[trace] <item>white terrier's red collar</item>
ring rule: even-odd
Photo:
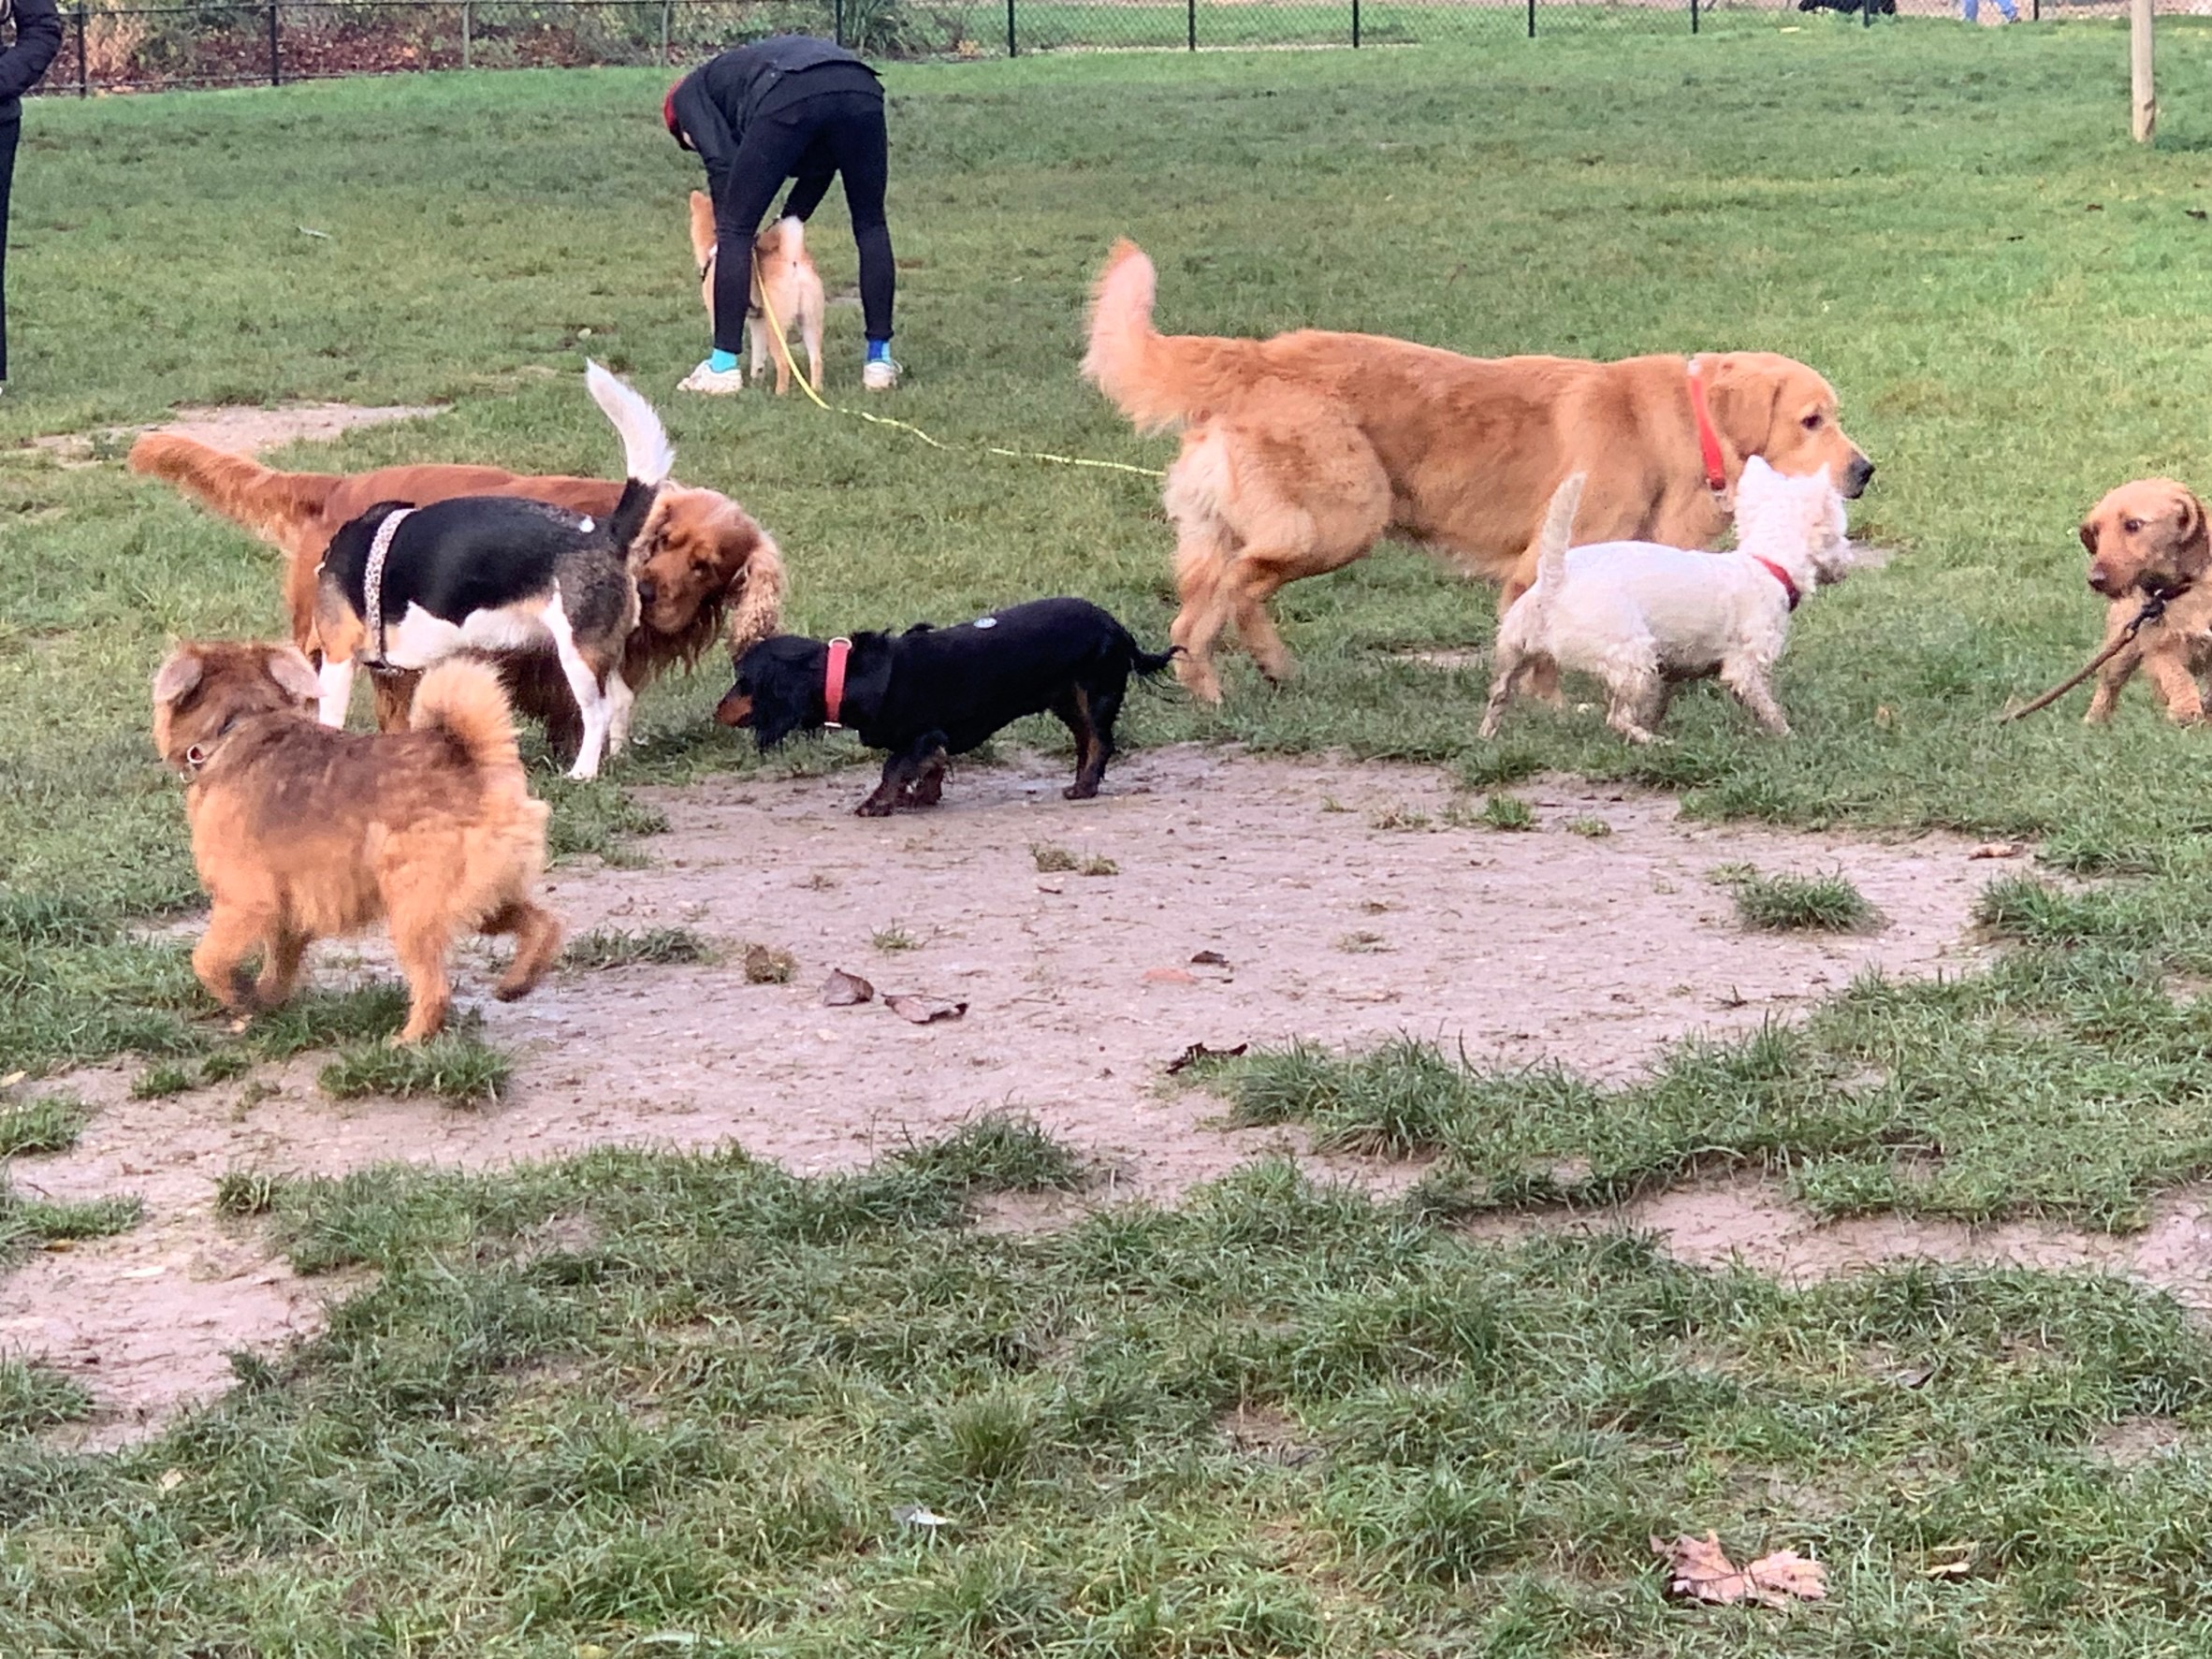
[[[1754,560],[1767,570],[1783,587],[1787,596],[1788,610],[1792,612],[1799,605],[1801,599],[1800,590],[1789,573],[1782,566],[1763,557],[1753,555]]]

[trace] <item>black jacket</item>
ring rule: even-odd
[[[14,42],[0,53],[0,124],[20,120],[20,98],[38,82],[58,53],[64,41],[64,31],[55,0],[0,0],[0,25],[13,21]]]
[[[841,66],[840,83],[875,80],[875,72],[855,54],[827,40],[806,35],[777,36],[720,54],[686,77],[672,93],[671,107],[685,138],[706,166],[711,192],[720,201],[723,181],[747,127],[757,118],[788,76],[833,65]]]

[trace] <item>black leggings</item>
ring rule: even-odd
[[[785,178],[796,178],[780,215],[808,219],[825,194],[833,173],[841,177],[859,256],[860,284],[866,332],[870,340],[889,339],[893,331],[895,274],[892,245],[884,211],[887,172],[887,141],[882,97],[864,91],[842,91],[808,98],[760,115],[747,126],[728,173],[726,190],[715,202],[718,251],[715,283],[715,347],[735,355],[742,350],[750,295],[751,245],[763,217]]]
[[[5,281],[6,254],[8,212],[12,176],[21,128],[19,121],[0,122],[0,382],[5,382],[7,376]]]

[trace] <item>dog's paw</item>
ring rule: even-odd
[[[861,803],[854,809],[855,815],[869,818],[880,818],[891,816],[895,809],[894,803],[880,801],[872,797]]]

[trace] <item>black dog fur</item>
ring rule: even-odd
[[[1050,711],[1067,725],[1076,740],[1077,773],[1065,793],[1070,800],[1094,797],[1114,748],[1113,731],[1132,671],[1148,677],[1168,668],[1174,653],[1147,654],[1112,614],[1081,598],[1054,598],[1015,605],[973,622],[940,630],[923,623],[899,634],[863,633],[852,636],[839,719],[869,747],[890,751],[878,788],[856,810],[862,816],[886,816],[897,807],[931,808],[939,802],[948,755],[970,751],[1018,718]],[[764,752],[795,733],[823,727],[829,645],[820,640],[783,634],[753,646],[737,663],[735,682],[715,711],[721,725],[750,728]]]

